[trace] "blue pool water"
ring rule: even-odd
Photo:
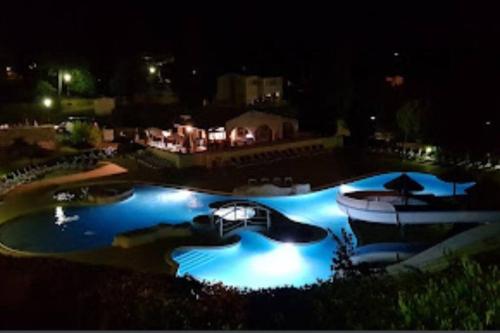
[[[36,252],[63,252],[91,249],[110,245],[115,234],[163,223],[177,224],[191,221],[195,216],[209,213],[209,203],[229,199],[229,197],[177,189],[151,186],[137,186],[133,196],[119,203],[88,207],[54,208],[18,218],[0,226],[0,242],[13,249]],[[182,249],[174,250],[173,257],[179,264],[178,275],[190,274],[196,278],[212,281],[221,281],[228,285],[254,288],[287,285],[299,286],[330,277],[330,266],[335,247],[331,236],[313,244],[299,244],[273,241],[256,232],[242,230],[240,242],[229,247]],[[308,194],[283,197],[261,197],[252,199],[276,210],[295,221],[319,226],[338,234],[342,228],[351,231],[347,218],[338,208],[335,200],[339,191],[370,190],[383,189],[383,184],[398,176],[399,171],[367,178],[339,186]],[[423,193],[433,193],[437,195],[448,195],[452,193],[452,184],[443,182],[431,174],[407,173],[425,187]],[[473,183],[457,185],[457,193],[461,193]]]
[[[191,222],[194,217],[208,212],[208,204],[223,199],[224,197],[179,189],[150,186],[136,186],[132,197],[118,203],[95,206],[62,208],[58,207],[18,218],[6,223],[0,227],[0,242],[11,248],[35,252],[63,252],[96,248],[111,245],[114,235],[128,231],[152,226],[161,223],[178,224],[186,222]],[[61,219],[56,216],[62,211],[66,218],[78,217],[78,220],[58,223]]]

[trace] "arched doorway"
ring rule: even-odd
[[[283,134],[283,139],[289,139],[294,138],[295,134],[295,129],[292,123],[288,122],[284,122],[282,126],[284,127],[282,128]]]
[[[235,145],[238,146],[246,144],[251,143],[250,141],[253,140],[253,137],[248,129],[243,127],[237,127],[233,129],[232,129],[230,133],[230,139],[231,145]]]
[[[260,125],[255,131],[255,141],[259,143],[262,142],[268,142],[272,141],[272,137],[273,133],[271,128],[267,125]]]

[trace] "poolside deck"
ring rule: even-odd
[[[26,184],[23,184],[10,191],[6,196],[7,197],[37,190],[53,186],[85,181],[121,174],[128,173],[127,169],[113,163],[105,162],[98,167],[92,170],[56,177],[43,179]]]

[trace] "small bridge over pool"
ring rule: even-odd
[[[269,230],[271,226],[271,210],[263,205],[250,201],[233,201],[221,203],[215,207],[210,216],[211,223],[214,225],[218,233],[221,238],[228,237],[234,234],[241,229],[252,230]]]

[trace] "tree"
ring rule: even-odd
[[[73,127],[70,132],[69,140],[72,145],[79,146],[84,146],[88,145],[95,146],[99,144],[102,140],[102,136],[100,130],[92,124],[84,122],[78,122],[73,123]]]
[[[66,85],[68,90],[72,93],[78,95],[88,97],[94,96],[96,93],[95,77],[85,68],[76,68],[72,69],[66,71],[71,75],[71,81]]]
[[[344,228],[342,228],[340,237],[333,232],[332,233],[334,239],[337,245],[336,253],[332,260],[333,262],[331,268],[334,273],[336,278],[349,278],[357,275],[351,258],[354,254],[354,245],[353,238],[352,234],[348,234]]]
[[[398,126],[403,133],[404,137],[404,141],[405,145],[409,139],[414,139],[418,138],[422,130],[423,116],[426,106],[419,100],[413,100],[406,103],[398,110],[396,115],[396,119]]]
[[[44,80],[38,80],[35,87],[35,95],[38,96],[55,96],[57,93],[57,89],[51,84],[48,81]]]
[[[69,74],[71,75],[70,83],[63,80],[61,93],[64,94],[67,90],[70,94],[86,97],[93,97],[96,93],[96,82],[95,78],[89,69],[90,65],[84,58],[48,55],[46,55],[41,57],[39,64],[39,71],[40,79],[48,81],[57,89],[58,86],[60,75]]]

